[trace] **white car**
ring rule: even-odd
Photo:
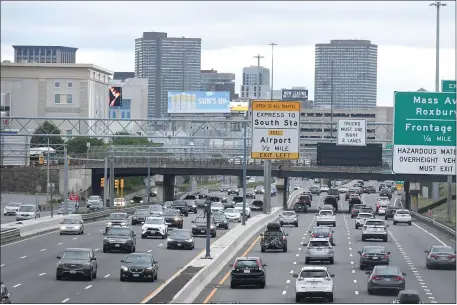
[[[381,204],[383,202],[389,203],[390,201],[388,197],[386,196],[382,196],[377,199],[377,204]]]
[[[328,302],[333,302],[334,283],[332,279],[334,276],[334,274],[329,274],[327,268],[324,266],[306,266],[301,269],[300,274],[292,274],[296,279],[295,287],[296,301],[298,304],[303,299],[309,297],[319,297],[326,298]]]
[[[348,190],[348,188],[346,187],[341,187],[337,190],[341,193],[346,193]]]
[[[241,222],[241,215],[240,211],[234,208],[227,208],[224,212],[224,213],[229,221],[237,222]]]
[[[317,226],[324,225],[331,225],[334,227],[336,227],[336,218],[334,213],[333,210],[320,210],[319,213],[316,214],[316,222]]]
[[[388,207],[388,203],[386,202],[381,202],[379,207],[378,210],[378,215],[385,215],[386,213],[386,211]]]
[[[381,239],[385,242],[389,241],[388,240],[388,238],[387,227],[388,227],[383,220],[375,219],[370,219],[365,221],[365,224],[362,229],[362,241],[365,241],[367,239]]]
[[[28,204],[24,204],[20,206],[16,213],[16,221],[31,219],[40,217],[40,213],[38,207],[39,206]]]
[[[82,219],[83,218],[73,217],[66,217],[60,222],[60,226],[59,231],[60,231],[60,235],[69,234],[76,234],[81,235],[79,234],[84,234],[84,223]]]
[[[328,192],[329,190],[328,186],[321,186],[320,189],[320,193],[324,192]]]
[[[224,211],[224,207],[222,203],[220,202],[212,202],[211,205],[211,213],[218,212],[222,212]]]
[[[246,203],[245,210],[245,216],[246,214],[247,218],[250,218],[251,216],[251,211],[250,207],[248,203]],[[239,203],[235,204],[235,210],[238,210],[239,213],[242,214],[243,208],[243,203]]]
[[[359,227],[363,227],[366,221],[366,220],[371,219],[375,219],[375,217],[372,213],[368,213],[362,212],[361,214],[360,212],[356,218],[355,223],[355,229],[358,229]]]
[[[103,201],[101,197],[97,195],[92,195],[91,197],[90,195],[87,201],[86,206],[87,208],[91,208],[89,207],[94,203],[98,203],[102,202],[103,204]]]
[[[250,177],[248,183],[255,183],[256,182],[256,178],[255,177],[251,177],[251,179]]]
[[[393,218],[393,224],[395,225],[398,223],[407,223],[410,227],[412,224],[412,219],[409,210],[403,209],[398,209],[395,214]]]
[[[125,207],[126,203],[124,198],[115,198],[113,204],[114,207],[117,208],[121,208]]]
[[[3,215],[16,215],[16,213],[19,209],[21,207],[22,203],[10,202],[12,203],[8,203],[4,208]]]
[[[162,238],[162,239],[166,239],[168,235],[168,226],[165,221],[164,217],[147,217],[142,227],[141,238],[143,239],[149,237],[154,237],[158,236]]]

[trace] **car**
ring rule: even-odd
[[[158,279],[158,263],[150,253],[133,253],[128,255],[125,259],[121,260],[122,264],[120,270],[120,281],[124,281],[132,279],[141,279],[153,282]]]
[[[374,186],[362,186],[362,193],[373,194],[371,193],[376,193],[376,190]]]
[[[396,304],[422,304],[422,302],[420,296],[418,292],[414,290],[402,290],[400,291],[399,291],[397,296],[393,302],[391,303]]]
[[[216,228],[224,228],[222,229],[228,230],[229,228],[229,221],[227,217],[224,212],[213,212],[212,215],[214,219],[216,226]]]
[[[167,249],[186,249],[193,250],[195,247],[195,241],[193,236],[191,230],[187,229],[176,229],[171,232],[168,237],[167,242]]]
[[[143,204],[144,202],[144,200],[142,196],[133,196],[131,200],[130,201],[131,204]]]
[[[336,227],[336,218],[334,213],[333,210],[321,210],[317,213],[316,214],[316,224],[317,226],[324,225],[331,225],[334,227]]]
[[[355,218],[359,214],[361,209],[366,206],[363,204],[354,204],[351,209],[351,218]]]
[[[27,204],[22,204],[16,212],[16,221],[38,218],[40,217],[40,213],[39,209],[37,205]]]
[[[412,220],[411,215],[409,210],[405,209],[398,209],[395,214],[393,218],[393,225],[397,225],[399,223],[407,223],[410,227],[412,224]]]
[[[325,186],[321,186],[319,191],[319,195],[320,194],[324,192],[328,192],[329,191],[329,187],[324,185]]]
[[[222,212],[224,211],[224,207],[222,203],[220,202],[213,202],[211,205],[211,213],[218,212]]]
[[[249,178],[248,179],[248,183],[255,183],[256,182],[256,178],[255,177],[251,177]]]
[[[292,208],[294,212],[299,213],[307,213],[307,209],[308,209],[307,205],[303,202],[297,201],[299,202],[294,203],[293,208]]]
[[[134,225],[142,223],[146,220],[146,218],[150,216],[150,211],[147,209],[138,209],[134,211],[134,212],[131,219],[131,224]]]
[[[132,253],[136,251],[136,234],[132,228],[128,226],[115,226],[110,228],[107,232],[102,234],[105,236],[103,243],[103,252],[105,253],[110,252],[114,250],[119,251],[124,251],[128,253]]]
[[[114,213],[111,213],[109,214],[107,222],[105,224],[105,234],[111,227],[118,226],[127,226],[129,221],[127,213],[123,212],[118,212]]]
[[[240,211],[234,208],[227,208],[224,212],[224,213],[229,221],[236,222],[241,222],[241,218],[242,218]]]
[[[345,193],[349,190],[348,189],[347,187],[339,187],[338,190],[341,194],[344,193]]]
[[[125,198],[114,198],[113,204],[114,208],[124,208],[126,204]]]
[[[347,202],[350,198],[351,194],[358,194],[357,189],[353,187],[350,187],[345,194],[345,199]]]
[[[455,270],[456,268],[456,252],[453,248],[449,246],[438,245],[434,245],[427,251],[424,252],[427,253],[426,262],[426,268],[430,269],[438,267],[449,267]]]
[[[378,189],[378,191],[380,191],[384,188],[386,188],[386,187],[385,183],[380,183]]]
[[[228,191],[230,187],[229,185],[223,184],[222,183],[220,190],[222,192],[228,192]]]
[[[192,227],[192,233],[194,236],[201,235],[205,235],[206,237],[207,227],[207,221],[206,217],[202,216],[197,216],[192,222],[193,226]],[[216,229],[216,225],[215,221],[213,217],[211,217],[210,222],[210,236],[212,237],[216,237],[217,233]]]
[[[86,204],[86,208],[87,208],[91,209],[89,208],[93,205],[91,204],[98,203],[102,203],[102,207],[103,205],[103,201],[101,197],[97,195],[91,195],[93,196],[89,196],[89,198],[87,200]]]
[[[254,200],[251,205],[251,210],[262,211],[263,209],[263,204],[264,206],[263,200]]]
[[[182,200],[176,200],[174,201],[173,202],[173,206],[172,204],[173,209],[176,209],[180,211],[183,216],[187,217],[189,212],[189,209],[186,201]]]
[[[79,219],[75,217],[65,217],[60,223],[59,231],[60,235],[69,234],[77,234],[79,235],[84,234],[84,223],[82,219]]]
[[[385,215],[386,212],[389,204],[387,203],[389,202],[382,201],[379,205],[378,207],[377,205],[377,211],[376,213],[381,216]]]
[[[323,205],[317,209],[320,210],[331,210],[335,212],[335,207],[334,209],[333,205],[327,204],[325,204]]]
[[[387,251],[385,247],[381,246],[365,246],[361,251],[357,251],[360,256],[359,266],[360,264],[360,270],[364,270],[367,266],[369,268],[374,266],[381,265],[389,265],[390,257],[390,252]]]
[[[333,187],[329,189],[327,193],[329,195],[337,196],[335,197],[339,200],[340,191],[339,193],[338,188],[333,188]]]
[[[380,191],[379,196],[385,197],[389,197],[388,198],[390,201],[392,197],[392,194],[390,190],[391,189],[384,188]]]
[[[245,207],[244,212],[245,210],[245,216],[248,218],[252,217],[251,216],[251,211],[250,207],[248,203],[245,203]],[[242,213],[243,209],[243,203],[236,203],[235,206],[235,210],[237,210],[241,213],[239,214],[244,214]]]
[[[309,189],[309,190],[311,193],[311,194],[315,195],[319,195],[320,193],[320,187],[318,186],[311,186]]]
[[[330,243],[333,247],[335,245],[334,241],[334,237],[332,229],[328,227],[324,227],[320,226],[321,227],[314,227],[309,231],[307,232],[309,233],[311,238],[328,238],[330,242]]]
[[[236,288],[241,285],[256,285],[261,288],[265,288],[266,282],[266,272],[265,267],[268,265],[262,262],[261,258],[257,257],[237,257],[232,265],[230,264],[231,269],[230,274],[230,286],[232,289]]]
[[[228,190],[227,193],[229,195],[233,194],[235,195],[239,195],[240,191],[238,187],[235,185],[231,185]]]
[[[388,266],[378,265],[373,268],[373,271],[367,271],[366,273],[369,277],[367,285],[367,290],[369,295],[372,295],[378,292],[385,291],[398,291],[405,290],[406,282],[406,278],[405,280],[406,273],[401,272],[400,268],[396,266]]]
[[[282,250],[283,252],[287,252],[287,238],[288,234],[283,231],[278,223],[268,223],[265,231],[260,234],[261,239],[260,240],[260,244],[261,252],[265,252],[267,250]]]
[[[309,196],[310,200],[312,200],[312,194],[309,190],[307,191],[303,191],[301,195],[308,196]]]
[[[66,211],[67,209],[67,214],[72,214],[76,212],[78,205],[79,204],[75,201],[68,200],[67,202],[67,206]],[[65,210],[65,203],[63,202],[58,206],[57,210],[57,214],[60,215],[62,215],[66,213]]]
[[[88,248],[67,248],[61,256],[57,256],[58,262],[56,268],[56,280],[59,281],[65,278],[72,276],[82,276],[90,281],[97,278],[97,274],[98,266],[96,259],[95,254],[93,250]]]
[[[334,264],[334,251],[329,239],[330,238],[313,238],[313,237],[309,239],[308,243],[301,244],[306,247],[305,252],[305,264],[308,264],[313,261],[327,261],[331,264]]]
[[[283,211],[279,216],[279,222],[281,227],[285,225],[293,225],[296,227],[298,227],[298,215],[294,212],[296,211]]]
[[[206,188],[202,188],[198,193],[198,198],[196,199],[206,199],[209,193],[209,190]]]
[[[385,229],[389,226],[385,224],[383,220],[375,219],[368,219],[370,220],[366,220],[364,225],[362,229],[362,241],[364,241],[368,239],[381,239],[385,242],[389,241],[388,240],[388,236],[387,229]]]
[[[255,187],[255,193],[258,194],[263,194],[265,193],[265,189],[263,185],[259,185]]]
[[[173,201],[165,201],[163,205],[163,209],[174,209],[173,206]]]
[[[208,200],[206,199],[208,198],[203,198],[201,199],[197,199],[196,202],[197,208],[203,208],[205,207]]]
[[[22,203],[13,202],[9,202],[11,203],[6,204],[3,211],[3,215],[7,216],[10,215],[16,215],[16,213],[19,209],[21,207]]]
[[[386,211],[384,216],[385,220],[387,220],[394,217],[395,214],[397,209],[396,207],[388,207]]]
[[[330,205],[334,208],[331,210],[336,211],[338,210],[338,202],[339,194],[338,196],[332,195],[327,195],[325,199],[324,200],[324,204],[329,205]]]
[[[277,194],[277,190],[276,186],[273,187],[272,185],[270,191],[271,197],[275,197]]]
[[[364,226],[366,220],[369,219],[373,219],[377,218],[371,213],[368,213],[363,212],[359,213],[355,220],[355,229],[357,229]]]
[[[330,274],[325,266],[305,266],[301,268],[301,269],[299,274],[293,274],[293,277],[296,278],[295,289],[295,301],[298,303],[307,298],[324,298],[329,302],[333,302],[334,298],[333,294],[334,288],[334,284],[332,278],[336,275]]]
[[[311,207],[312,200],[310,195],[302,195],[304,194],[300,195],[298,200],[300,203],[304,203],[306,206]]]
[[[149,206],[148,209],[149,216],[156,217],[162,217],[164,212],[164,206],[163,206],[160,204],[153,204]]]
[[[255,189],[253,188],[247,188],[246,191],[246,198],[251,198],[255,199],[256,198]]]
[[[365,206],[361,208],[359,212],[360,213],[366,213],[375,214],[375,212],[373,208],[369,206]]]
[[[169,228],[175,228],[182,229],[184,220],[181,214],[180,210],[174,209],[166,209],[163,214],[163,216],[165,220],[168,227]]]
[[[160,237],[163,239],[167,238],[168,234],[168,226],[165,221],[165,217],[147,217],[144,222],[143,227],[142,225],[141,238],[144,239],[150,237]]]
[[[196,201],[198,198],[198,196],[196,195],[187,195],[181,200],[184,200],[186,203],[188,207],[188,210],[189,212],[198,213],[197,205]]]
[[[95,201],[93,202],[92,202],[88,208],[91,211],[95,211],[102,210],[104,208],[104,204],[103,201]]]
[[[149,195],[151,197],[156,197],[158,193],[157,188],[151,188]]]

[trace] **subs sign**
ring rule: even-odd
[[[251,157],[254,159],[267,159],[290,160],[295,160],[299,159],[300,117],[300,102],[296,101],[282,101],[278,102],[272,101],[257,101],[252,101],[252,132]]]
[[[366,142],[367,126],[366,120],[362,119],[338,119],[337,145],[356,146],[366,146]]]

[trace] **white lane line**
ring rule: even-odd
[[[349,255],[351,258],[353,256],[351,252]]]
[[[353,280],[355,285],[356,283],[357,285],[357,280]]]
[[[61,303],[65,303],[71,299],[69,298],[67,298],[63,300],[62,299]]]
[[[96,252],[99,251],[99,248],[97,248],[93,250]]]
[[[434,238],[444,246],[448,246],[446,244],[433,234],[426,230],[420,226],[414,223],[412,224],[424,232],[428,234]]]
[[[352,249],[353,248],[349,247],[349,251],[352,251]]]
[[[348,242],[349,245],[351,245],[351,242]]]
[[[164,245],[162,244],[157,245],[160,247],[161,247]]]
[[[432,293],[428,292],[426,292],[426,295],[432,295]]]
[[[355,274],[355,270],[352,270],[352,273]]]
[[[87,289],[86,290],[92,287],[92,285],[89,285],[87,286],[83,289]]]
[[[153,250],[149,250],[147,252],[149,253]]]
[[[351,261],[351,265],[355,264],[353,263],[355,262]]]
[[[431,300],[430,302],[434,304],[438,303],[436,302],[438,301]]]
[[[286,284],[290,284],[290,280],[288,280],[287,279]]]
[[[12,287],[15,288],[16,288],[22,285],[23,284],[17,284]]]
[[[360,293],[357,291],[355,291],[355,295],[358,295]]]
[[[292,270],[291,269],[290,274],[293,274],[294,271]]]
[[[45,247],[44,249],[41,249],[40,252],[46,251]]]
[[[40,277],[46,274],[47,273],[42,273],[38,275],[40,276]]]
[[[286,293],[286,291],[282,291],[282,295],[285,295]]]
[[[430,289],[424,289],[425,292],[430,292]]]
[[[104,231],[102,230],[104,229],[100,229],[100,232]]]
[[[86,236],[88,236],[92,234],[93,233],[87,233]]]
[[[106,278],[110,276],[112,274],[108,274],[103,277]]]
[[[28,256],[24,256],[20,257],[20,259],[28,258],[26,257]]]
[[[61,242],[56,245],[62,245],[64,243]]]
[[[296,263],[298,262],[293,262],[294,265],[298,264]]]
[[[0,267],[6,266],[5,265],[5,264],[1,264]]]
[[[75,237],[74,236],[73,240],[77,240],[79,238]]]
[[[425,285],[421,285],[422,288],[427,288],[429,287]]]
[[[303,250],[301,249],[303,248],[298,248],[299,251]]]
[[[297,257],[300,255],[297,253],[296,256]]]

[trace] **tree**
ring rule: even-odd
[[[113,138],[113,145],[134,145],[132,146],[141,145],[145,146],[151,144],[147,138],[145,137],[117,137]],[[127,132],[117,132],[116,135],[131,135]]]
[[[91,148],[92,147],[99,146],[103,146],[104,144],[103,140],[97,139],[98,138],[84,137],[75,137],[67,141],[67,149],[68,153],[76,153],[74,154],[82,153],[86,153],[87,151],[87,143],[90,143]]]
[[[49,121],[46,121],[41,125],[34,131],[34,135],[31,139],[31,143],[32,147],[47,145],[48,143],[48,137],[49,139],[49,143],[51,147],[54,145],[60,145],[64,143],[64,140],[60,137],[57,136],[47,137],[46,134],[61,134],[61,132],[56,125]],[[54,149],[58,150],[62,149],[62,147],[55,147]]]

